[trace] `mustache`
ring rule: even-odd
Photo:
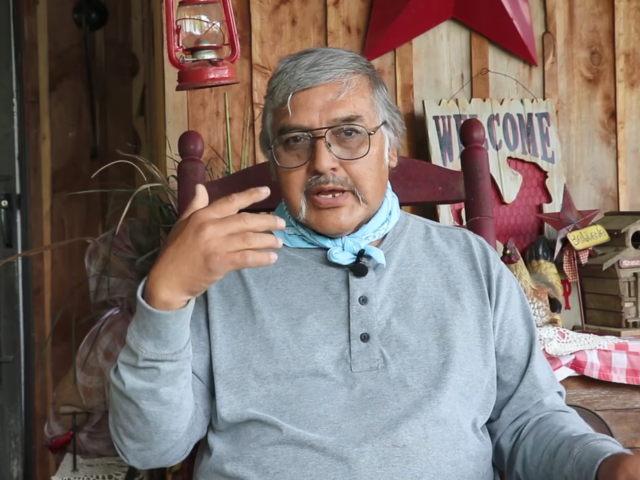
[[[311,177],[310,177],[305,186],[305,193],[313,188],[321,186],[333,186],[341,188],[346,190],[353,191],[358,188],[347,178],[334,175],[316,175]]]
[[[340,188],[354,193],[356,197],[362,205],[366,206],[367,204],[363,196],[357,187],[348,178],[330,174],[328,175],[315,175],[309,178],[305,186],[304,193],[306,194],[313,188],[321,186],[331,186]]]

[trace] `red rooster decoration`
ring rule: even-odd
[[[551,203],[551,196],[546,188],[547,173],[534,163],[516,159],[509,158],[508,163],[511,168],[522,175],[523,180],[517,197],[513,202],[508,204],[503,202],[501,193],[494,179],[492,177],[492,186],[494,209],[494,218],[497,240],[504,245],[511,238],[520,252],[525,252],[544,231],[544,220],[538,216],[543,213],[542,205]],[[452,214],[456,223],[460,225],[464,224],[461,213],[464,204],[451,205]]]

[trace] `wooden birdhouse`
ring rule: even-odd
[[[608,212],[597,223],[603,227],[610,236],[609,242],[597,246],[598,255],[588,260],[588,264],[580,269],[586,310],[586,324],[587,330],[613,335],[622,336],[640,335],[640,314],[639,310],[640,284],[639,280],[640,270],[640,212]]]

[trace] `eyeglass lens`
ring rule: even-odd
[[[338,158],[344,160],[353,160],[365,156],[368,152],[370,144],[369,132],[363,127],[358,125],[338,125],[327,130],[325,142],[330,151]],[[284,167],[291,168],[306,163],[312,155],[314,144],[320,137],[315,137],[309,132],[294,132],[278,137],[273,146],[273,153],[278,164]]]

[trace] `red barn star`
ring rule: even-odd
[[[599,214],[599,210],[592,210],[578,211],[573,201],[567,186],[565,185],[563,197],[563,201],[561,211],[556,213],[547,213],[538,215],[543,221],[558,231],[555,253],[556,258],[562,247],[562,242],[568,233],[585,228],[590,225],[595,218]]]
[[[370,60],[389,52],[449,19],[455,19],[465,24],[494,42],[536,66],[538,66],[536,44],[528,0],[374,0],[370,18],[364,54]]]

